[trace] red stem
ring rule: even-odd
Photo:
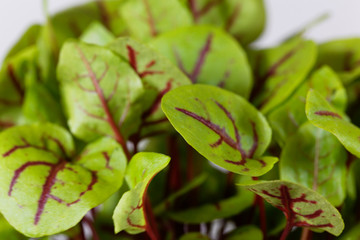
[[[146,229],[146,231],[151,240],[157,240],[161,239],[158,231],[155,217],[153,213],[150,201],[146,193],[146,194],[144,198],[145,207],[144,205],[145,211]]]
[[[288,235],[291,231],[293,227],[293,222],[291,220],[287,220],[287,223],[285,228],[281,236],[280,240],[286,240],[286,239]]]
[[[257,200],[257,204],[259,208],[260,218],[260,220],[261,230],[263,234],[263,238],[264,240],[267,239],[267,228],[266,217],[266,213],[265,208],[264,201],[260,196],[256,195]]]
[[[84,216],[83,220],[84,224],[86,224],[90,227],[92,234],[93,240],[100,240],[100,239],[94,226],[93,222],[94,221],[90,219],[86,216]]]

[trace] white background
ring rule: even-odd
[[[312,39],[318,42],[322,42],[330,39],[360,36],[360,0],[265,0],[267,11],[267,27],[260,39],[255,44],[262,47],[272,46],[290,35],[300,29],[306,24],[325,13],[330,14],[330,18],[308,31],[307,36]],[[42,23],[44,20],[42,6],[42,0],[0,0],[0,63],[7,51],[21,35],[24,30],[33,23]],[[70,6],[80,4],[86,2],[86,0],[49,0],[49,9],[51,14]]]

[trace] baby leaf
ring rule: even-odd
[[[219,86],[234,92],[246,98],[249,96],[252,86],[252,77],[251,70],[244,52],[240,45],[229,35],[225,32],[219,29],[208,26],[194,26],[180,29],[166,33],[153,40],[150,44],[175,63],[190,79],[194,83],[201,83]]]
[[[337,110],[328,103],[319,93],[314,90],[309,90],[306,100],[306,113],[307,117],[311,123],[318,127],[330,132],[330,133],[334,134],[347,150],[358,157],[360,157],[360,143],[359,139],[360,135],[360,129],[348,121],[348,118],[344,114]]]
[[[325,66],[314,72],[308,80],[300,86],[298,90],[292,95],[290,99],[270,113],[268,117],[269,122],[274,132],[274,137],[278,143],[282,146],[284,145],[288,137],[294,134],[303,123],[307,121],[305,110],[305,103],[306,95],[309,89],[312,88],[316,90],[337,108],[345,111],[347,100],[346,92],[340,80],[334,72],[329,67]]]
[[[316,55],[316,46],[314,42],[310,41],[304,41],[300,39],[294,39],[274,48],[262,50],[256,53],[252,60],[254,70],[257,74],[255,77],[255,85],[251,95],[251,99],[257,107],[261,108],[261,112],[266,114],[280,104],[293,93],[293,92],[302,82],[315,63]]]
[[[146,191],[153,177],[159,172],[167,166],[170,160],[168,156],[156,153],[150,153],[142,152],[137,154],[132,158],[126,171],[125,178],[129,186],[130,190],[125,193],[121,198],[114,212],[113,218],[115,226],[115,234],[123,230],[131,234],[136,234],[145,231],[145,230],[149,232],[150,224],[147,219],[146,212]]]
[[[30,73],[31,68],[33,68],[36,54],[36,50],[33,46],[24,49],[18,53],[14,56],[5,61],[1,69],[0,74],[0,130],[6,128],[19,124],[22,122],[21,108],[24,101],[25,93],[25,80]]]
[[[14,127],[3,131],[0,135],[0,141],[4,144],[0,145],[0,196],[0,210],[12,226],[25,235],[31,237],[39,237],[58,233],[70,228],[79,222],[88,211],[97,206],[108,198],[121,186],[126,166],[126,158],[119,145],[113,139],[105,138],[88,145],[77,158],[73,158],[74,147],[71,135],[65,130],[55,125],[47,124]]]
[[[324,198],[318,193],[312,190],[297,184],[285,181],[276,180],[274,181],[268,181],[255,184],[243,185],[247,189],[259,195],[272,205],[284,212],[290,229],[295,226],[300,227],[304,227],[324,230],[336,236],[340,235],[344,228],[344,223],[339,212]]]
[[[148,40],[161,33],[183,26],[190,25],[192,22],[190,14],[182,5],[178,0],[131,0],[133,1],[128,1],[121,7],[120,12],[129,30],[131,35],[137,39]]]
[[[68,121],[71,131],[78,137],[83,140],[88,142],[102,136],[111,136],[117,140],[126,149],[125,144],[125,140],[129,135],[137,130],[139,124],[141,105],[137,102],[140,95],[142,95],[143,89],[141,81],[131,67],[119,57],[107,49],[98,46],[72,41],[65,44],[61,52],[57,74],[61,84],[62,95],[66,112],[68,116]]]
[[[297,183],[312,189],[316,191],[326,198],[329,202],[335,206],[340,206],[344,200],[346,195],[346,181],[347,172],[346,168],[347,152],[337,138],[330,133],[314,126],[309,122],[304,124],[300,127],[295,135],[288,139],[286,144],[281,154],[280,163],[280,175],[281,179]]]
[[[349,39],[342,39],[330,41],[319,45],[319,53],[317,61],[317,66],[329,65],[339,76],[342,80],[345,86],[357,79],[360,75],[360,67],[359,63],[360,57],[360,38],[351,38]]]
[[[166,94],[162,101],[162,108],[171,123],[187,142],[206,158],[216,164],[230,171],[244,175],[257,176],[264,174],[272,168],[277,159],[273,157],[261,157],[270,142],[271,136],[271,130],[264,116],[243,98],[235,94],[216,87],[205,85],[191,85],[177,88]]]
[[[252,1],[242,0],[227,0],[223,1],[215,0],[203,0],[199,1],[195,0],[187,0],[186,4],[192,14],[195,24],[209,24],[214,26],[221,27],[232,35],[244,45],[248,44],[257,38],[263,30],[265,25],[265,10],[263,0],[256,0]]]
[[[98,22],[93,22],[93,23],[89,25],[87,29],[85,29],[85,30],[80,37],[80,40],[89,44],[95,44],[100,46],[104,46],[111,42],[115,39],[115,36],[100,23]]]
[[[141,79],[145,90],[144,94],[143,109],[141,117],[141,124],[137,134],[133,138],[142,137],[156,131],[160,131],[165,122],[167,127],[168,125],[167,120],[160,107],[161,100],[164,94],[176,87],[183,85],[187,85],[191,83],[187,77],[175,66],[170,61],[148,46],[127,37],[119,38],[107,46],[115,52],[128,61],[133,69]]]
[[[17,42],[11,49],[8,53],[5,59],[6,60],[7,60],[26,48],[27,48],[36,44],[36,41],[41,30],[41,26],[39,25],[33,25],[29,27]]]

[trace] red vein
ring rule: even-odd
[[[13,122],[7,121],[0,121],[0,128],[7,128],[11,127],[15,125]]]
[[[48,199],[51,195],[50,196],[51,189],[55,183],[56,181],[56,175],[61,171],[64,169],[66,162],[62,160],[59,164],[55,165],[53,165],[47,178],[42,188],[43,189],[40,197],[38,201],[38,206],[37,211],[35,215],[34,221],[34,225],[37,225],[44,210],[45,205]]]
[[[20,103],[24,102],[23,101],[24,95],[25,94],[23,89],[21,85],[19,80],[18,79],[15,74],[14,69],[12,64],[8,64],[7,67],[8,74],[10,78],[13,85],[18,93],[20,97]]]
[[[99,9],[101,20],[104,25],[107,29],[110,29],[110,23],[109,14],[107,10],[103,0],[98,0],[100,1],[96,1],[97,5]]]
[[[106,168],[110,170],[114,169],[110,166],[110,158],[107,152],[102,152],[102,154],[104,157],[106,161]]]
[[[195,23],[198,23],[200,17],[201,17],[207,13],[215,6],[223,1],[224,0],[216,0],[207,2],[207,3],[203,8],[198,10],[195,2],[197,2],[194,0],[188,0],[188,3],[190,7],[191,12],[194,18]]]
[[[140,72],[138,68],[137,61],[137,52],[129,45],[126,46],[128,52],[128,56],[129,62],[131,66],[134,70],[139,76],[141,78],[143,78],[149,75],[161,74],[165,73],[163,71],[149,70],[147,70],[156,64],[156,60],[152,60],[148,63],[146,64],[145,69],[143,72]]]
[[[300,44],[298,45],[289,51],[284,55],[277,61],[272,65],[270,66],[268,70],[263,77],[258,77],[258,78],[255,84],[256,84],[251,94],[251,95],[250,99],[253,100],[260,92],[263,88],[265,83],[268,78],[274,76],[277,72],[280,66],[289,60],[297,51],[301,46],[302,48],[302,44]]]
[[[144,120],[148,117],[154,113],[159,109],[162,97],[168,92],[171,90],[173,81],[175,80],[171,79],[166,83],[166,84],[165,88],[157,95],[151,108],[145,112],[144,113],[142,117],[143,121]]]
[[[342,119],[342,117],[338,114],[334,112],[328,111],[319,111],[315,112],[316,115],[325,116],[330,116],[336,118]]]
[[[150,28],[150,32],[153,37],[155,37],[157,34],[157,30],[156,30],[154,18],[151,11],[149,2],[147,1],[149,0],[143,0],[143,2],[145,6],[146,12],[148,17],[147,20]]]
[[[209,34],[203,47],[200,51],[199,56],[192,72],[190,75],[190,78],[193,83],[196,83],[197,81],[198,75],[199,75],[206,58],[208,54],[209,53],[213,38],[213,34]]]
[[[82,196],[86,193],[92,190],[94,185],[98,182],[97,176],[95,171],[91,171],[91,181],[90,183],[87,187],[87,189],[80,193],[78,199],[70,203],[67,203],[67,206],[70,206],[79,202],[80,201]]]
[[[237,17],[239,17],[239,16],[241,9],[241,5],[239,2],[235,7],[235,8],[229,19],[227,21],[225,25],[225,30],[228,31],[231,29],[234,24]]]
[[[40,165],[48,166],[52,167],[53,165],[53,164],[48,162],[42,161],[30,161],[32,162],[27,162],[21,166],[17,169],[16,169],[13,177],[11,181],[8,193],[8,196],[11,196],[13,189],[13,188],[16,183],[18,178],[19,178],[23,171],[27,169],[28,167]]]
[[[110,110],[107,104],[106,99],[102,90],[99,84],[100,79],[98,79],[91,66],[88,60],[85,56],[81,49],[77,46],[77,50],[88,72],[90,78],[93,84],[100,101],[103,109],[104,109],[106,115],[106,119],[111,128],[112,128],[115,138],[116,141],[121,144],[122,148],[128,159],[130,159],[130,155],[126,145],[126,143],[122,135],[113,118]]]

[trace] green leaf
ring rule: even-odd
[[[340,206],[344,200],[346,195],[347,167],[346,168],[347,153],[337,138],[330,133],[314,126],[309,122],[302,125],[294,135],[288,139],[281,154],[280,163],[280,176],[281,180],[291,181],[313,189],[326,198],[329,202],[335,206]]]
[[[21,111],[22,105],[24,101],[25,93],[25,79],[29,77],[29,75],[33,76],[33,72],[31,71],[34,67],[34,63],[36,54],[37,53],[36,48],[32,46],[22,50],[14,56],[5,61],[1,69],[0,74],[0,130],[6,128],[19,124],[23,123],[23,119]]]
[[[82,34],[80,37],[80,40],[86,43],[91,44],[95,44],[100,46],[104,46],[108,44],[114,40],[115,36],[100,23],[98,22],[92,22],[88,27]]]
[[[263,239],[263,235],[261,230],[257,227],[252,225],[245,225],[235,230],[230,233],[225,238],[225,240],[240,240],[238,239],[245,240],[261,240]]]
[[[204,205],[180,211],[174,212],[168,212],[168,216],[172,219],[179,222],[183,223],[192,224],[198,224],[206,222],[210,222],[216,219],[222,219],[230,217],[238,214],[253,205],[254,199],[254,195],[247,191],[240,191],[237,195],[225,199],[213,204],[204,204]]]
[[[137,75],[126,62],[109,50],[102,47],[87,44],[79,42],[70,41],[64,45],[62,49],[57,71],[58,78],[61,84],[61,91],[67,116],[68,116],[68,123],[73,134],[79,138],[87,142],[91,141],[102,136],[111,136],[123,145],[126,138],[131,134],[137,131],[140,121],[142,107],[139,99],[143,92],[143,87],[141,81]]]
[[[0,209],[4,216],[14,228],[29,237],[39,237],[59,233],[76,225],[89,210],[99,205],[109,197],[121,186],[126,166],[126,158],[119,145],[110,138],[104,138],[88,145],[78,157],[74,156],[74,145],[70,134],[65,130],[55,125],[47,124],[32,125],[15,127],[4,131],[0,134],[0,141],[4,144],[0,145],[0,192],[1,196],[0,203]]]
[[[146,191],[153,177],[159,172],[167,166],[170,160],[168,156],[162,154],[141,152],[136,154],[131,160],[125,174],[125,179],[129,186],[130,190],[123,195],[115,209],[113,217],[115,228],[115,234],[123,230],[131,234],[136,234],[144,231],[148,229],[150,224],[146,219],[144,207],[146,203]]]
[[[282,146],[286,143],[288,137],[294,134],[301,125],[302,124],[307,121],[305,110],[305,103],[306,95],[309,89],[312,88],[316,90],[337,108],[345,111],[347,100],[346,92],[340,80],[334,72],[329,67],[325,66],[314,72],[308,80],[300,86],[298,90],[283,104],[277,108],[268,115],[268,119],[274,133],[274,137],[278,143]]]
[[[180,240],[209,240],[211,239],[206,236],[205,236],[198,232],[192,232],[188,233],[180,237]]]
[[[257,74],[255,77],[255,85],[251,95],[251,99],[258,108],[260,108],[262,113],[267,114],[277,106],[286,100],[303,81],[315,63],[317,51],[315,43],[311,41],[304,41],[300,39],[294,39],[294,40],[286,42],[277,47],[259,51],[252,58],[252,63],[254,70]]]
[[[344,223],[338,210],[334,207],[323,197],[318,193],[310,189],[297,184],[285,181],[276,180],[274,181],[269,181],[252,184],[242,185],[247,189],[259,195],[272,205],[283,211],[289,223],[293,226],[324,230],[336,236],[340,235],[344,228]]]
[[[278,160],[274,157],[261,157],[270,142],[271,138],[271,130],[264,116],[243,98],[235,94],[216,87],[205,85],[191,85],[177,88],[166,94],[162,101],[162,108],[171,123],[187,142],[206,158],[216,164],[232,172],[253,176],[259,176],[269,171]]]
[[[152,38],[161,33],[183,26],[189,26],[192,22],[190,14],[182,4],[177,0],[165,0],[167,1],[159,0],[133,0],[125,2],[120,9],[120,13],[128,28],[131,36],[144,41]]]
[[[183,28],[168,32],[154,39],[150,44],[171,60],[190,78],[193,83],[200,83],[213,85],[222,87],[226,89],[234,92],[246,98],[249,96],[253,83],[251,70],[244,51],[238,43],[229,35],[220,29],[208,26],[194,26]]]
[[[198,24],[207,24],[223,28],[243,44],[248,44],[256,39],[262,32],[265,26],[265,9],[263,0],[255,0],[251,1],[243,0],[228,0],[222,1],[204,0],[200,1],[192,0],[187,1],[187,6],[191,12],[195,23]]]
[[[57,96],[59,95],[55,72],[60,50],[63,44],[70,38],[78,38],[91,23],[95,21],[100,22],[109,29],[116,28],[116,34],[123,31],[124,27],[121,27],[121,20],[119,21],[113,18],[118,17],[115,10],[124,1],[120,0],[113,0],[111,1],[95,1],[71,8],[58,13],[50,18],[48,18],[46,23],[43,27],[38,39],[37,44],[39,51],[38,63],[41,75],[41,81],[46,84],[47,88],[51,90],[51,92]]]
[[[330,105],[319,93],[314,90],[309,90],[306,100],[306,113],[307,117],[311,123],[318,127],[330,132],[330,133],[334,134],[347,150],[358,157],[360,157],[360,143],[359,139],[360,135],[360,129],[348,121],[348,117]]]
[[[6,57],[5,56],[5,61],[14,56],[21,51],[31,46],[35,45],[39,34],[41,30],[41,26],[36,24],[29,27],[17,42],[11,49],[8,53]]]
[[[22,108],[22,112],[24,116],[26,124],[27,123],[46,122],[50,122],[55,123],[59,125],[65,126],[65,120],[61,109],[60,108],[59,104],[44,86],[40,84],[36,84],[38,85],[33,85],[26,88],[26,92],[24,102],[24,104]]]
[[[360,67],[359,63],[360,57],[360,38],[351,38],[349,39],[339,39],[324,43],[319,45],[319,53],[317,61],[317,66],[328,65],[337,73],[342,80],[345,86],[352,82],[360,76]]]
[[[126,59],[141,79],[145,90],[143,97],[144,99],[142,103],[143,109],[140,127],[135,137],[142,137],[161,130],[168,129],[168,123],[164,114],[161,110],[160,105],[162,97],[165,93],[178,86],[187,85],[191,83],[187,77],[175,66],[166,58],[150,47],[132,39],[127,37],[119,38],[107,46],[112,50],[123,58]]]

